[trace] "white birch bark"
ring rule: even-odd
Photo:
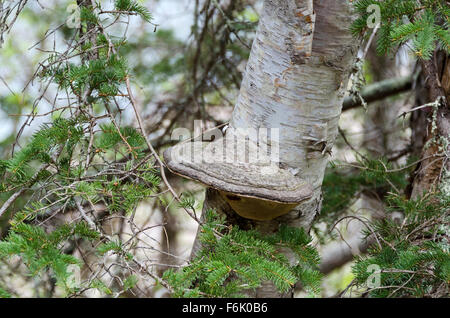
[[[349,1],[342,0],[336,1],[328,0],[324,1],[266,0],[264,6],[236,106],[232,115],[230,126],[237,128],[280,128],[280,160],[282,165],[291,168],[314,187],[314,198],[298,207],[295,211],[286,217],[295,224],[309,227],[318,208],[320,197],[320,190],[329,154],[337,134],[337,130],[344,94],[347,86],[348,76],[356,53],[355,40],[348,31],[352,20]],[[308,20],[314,21],[313,9],[315,13],[315,26],[311,28]],[[297,217],[300,211],[304,218]]]
[[[276,231],[281,223],[309,229],[316,214],[320,211],[321,187],[328,158],[338,131],[338,123],[349,76],[357,49],[357,42],[352,36],[349,29],[352,21],[351,2],[347,0],[266,0],[264,6],[237,102],[230,123],[231,128],[280,128],[280,162],[282,167],[289,169],[312,185],[314,189],[313,197],[287,214],[271,221],[257,221],[243,220],[234,214],[211,188],[207,192],[204,209],[211,207],[226,214],[231,223],[250,222],[261,231],[267,233]],[[266,284],[251,297],[281,297],[270,284]],[[197,249],[199,244],[195,244],[193,254]]]

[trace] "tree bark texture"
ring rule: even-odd
[[[270,221],[257,221],[243,218],[236,214],[214,189],[207,189],[204,210],[211,208],[226,215],[228,223],[244,229],[255,228],[266,234],[276,232],[280,224],[309,229],[321,206],[321,187],[328,158],[338,132],[338,123],[350,73],[357,50],[357,41],[352,36],[349,28],[353,20],[350,1],[344,0],[265,0],[259,24],[236,105],[230,123],[231,128],[279,128],[279,140],[280,166],[289,169],[308,182],[314,189],[312,198],[299,205],[287,214]],[[281,296],[270,283],[265,285],[250,296],[257,297],[271,297],[292,296],[292,292]],[[194,256],[200,245],[197,239],[193,249]]]
[[[423,136],[423,149],[421,155],[421,161],[414,173],[412,187],[411,198],[415,199],[430,191],[436,191],[442,182],[446,182],[448,189],[450,166],[450,109],[449,105],[450,95],[450,63],[449,56],[441,51],[437,51],[433,58],[428,61],[422,61],[422,75],[424,87],[420,91],[425,91],[428,98],[428,103],[434,102],[441,98],[440,103],[434,107],[428,107],[422,110],[419,114],[411,118],[422,118],[422,126],[412,127],[413,136]]]

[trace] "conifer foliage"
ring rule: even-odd
[[[377,12],[375,8],[379,8],[379,31],[377,43],[377,52],[381,55],[391,52],[396,46],[407,43],[415,55],[422,59],[429,60],[436,46],[439,45],[448,52],[450,52],[450,34],[448,31],[448,27],[450,16],[450,8],[448,1],[442,0],[388,0],[384,1],[374,0],[358,0],[355,4],[355,9],[359,13],[359,17],[352,26],[352,32],[356,35],[367,31],[368,27],[367,21]]]
[[[276,234],[269,236],[263,236],[256,230],[244,231],[236,227],[231,228],[224,226],[224,220],[217,216],[214,211],[210,210],[206,214],[206,223],[202,228],[200,239],[202,246],[201,250],[188,266],[177,272],[170,270],[165,273],[165,278],[174,288],[174,296],[181,297],[244,297],[246,291],[259,287],[263,281],[271,281],[280,292],[287,292],[298,283],[313,295],[320,292],[321,274],[316,268],[320,260],[316,250],[311,244],[311,238],[301,229],[282,226]],[[290,260],[279,250],[291,250],[295,257],[295,263],[291,265]]]
[[[405,186],[391,180],[391,189],[383,193],[383,201],[388,217],[374,221],[366,226],[366,236],[372,238],[375,242],[369,249],[367,255],[358,257],[352,269],[355,279],[349,287],[358,286],[364,295],[370,297],[449,297],[450,269],[449,232],[450,194],[444,168],[442,180],[437,189],[426,193],[417,198],[409,198],[405,190]],[[394,1],[360,0],[355,3],[355,7],[360,16],[352,26],[354,35],[361,34],[369,35],[374,32],[367,27],[367,20],[379,9],[379,27],[377,43],[377,51],[380,55],[387,54],[400,45],[407,45],[419,60],[435,62],[432,58],[437,50],[450,54],[450,42],[449,21],[450,9],[448,1],[432,0],[414,0]],[[434,128],[436,124],[436,115],[430,119]],[[443,141],[448,144],[448,136],[439,136]],[[377,176],[385,180],[390,180],[381,173]],[[391,218],[392,214],[400,215],[400,218]],[[442,156],[448,158],[448,154],[444,150]],[[398,173],[402,169],[393,169]],[[409,167],[415,167],[414,163]],[[437,73],[432,75],[438,77]]]
[[[445,297],[449,296],[450,268],[450,254],[448,238],[450,225],[450,198],[447,194],[440,193],[432,195],[428,195],[416,200],[409,200],[397,195],[390,195],[387,199],[390,212],[403,212],[404,219],[397,221],[386,220],[374,222],[373,229],[378,241],[370,250],[367,256],[358,258],[353,268],[355,276],[354,284],[367,288],[366,294],[372,297]],[[367,235],[372,235],[369,230],[367,230]]]
[[[58,94],[65,95],[66,106],[54,105],[45,123],[20,147],[15,147],[12,157],[0,161],[0,190],[10,198],[3,205],[0,215],[7,215],[14,203],[22,207],[11,215],[9,233],[0,243],[0,258],[20,257],[32,276],[37,276],[49,273],[69,296],[93,287],[105,292],[106,288],[98,279],[87,279],[84,285],[76,286],[69,285],[68,265],[82,266],[84,261],[71,255],[74,247],[84,241],[99,245],[96,251],[100,257],[110,250],[129,262],[133,246],[121,244],[121,249],[114,247],[115,239],[105,234],[99,222],[99,208],[108,215],[129,216],[135,211],[137,204],[157,193],[160,181],[153,156],[149,155],[149,149],[141,130],[121,124],[122,111],[133,102],[129,81],[130,76],[126,59],[119,53],[122,46],[126,45],[126,37],[118,38],[107,33],[112,20],[118,22],[122,16],[137,15],[147,22],[151,21],[151,15],[145,7],[135,1],[118,0],[114,3],[114,10],[104,11],[100,4],[89,1],[78,1],[80,12],[80,26],[64,31],[70,43],[63,52],[50,52],[34,75],[44,86],[57,85]],[[79,216],[70,221],[47,223],[54,216],[74,213]],[[25,124],[29,125],[38,113],[40,98],[34,102],[33,112],[29,115]],[[124,280],[121,287],[128,291],[135,283],[135,278]],[[2,290],[0,296],[12,295]]]

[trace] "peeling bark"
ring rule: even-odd
[[[280,166],[286,169],[294,169],[300,177],[313,186],[313,196],[287,214],[270,221],[260,221],[245,219],[237,215],[215,190],[207,189],[204,209],[213,208],[217,211],[226,215],[228,223],[244,229],[255,228],[264,233],[272,233],[277,231],[280,224],[305,228],[308,232],[321,206],[321,187],[329,155],[338,132],[338,124],[348,80],[357,49],[357,42],[352,36],[349,29],[353,16],[350,2],[346,0],[329,1],[321,0],[266,0],[264,6],[237,102],[230,123],[231,128],[279,128]],[[266,284],[250,296],[259,297],[292,297],[293,291],[281,296],[271,284]],[[197,240],[192,251],[194,256],[200,245]]]
[[[297,14],[294,6],[298,1],[266,1],[241,88],[239,97],[229,125],[236,128],[280,128],[280,160],[283,167],[297,169],[299,175],[314,187],[314,197],[300,206],[290,215],[285,217],[291,224],[296,219],[301,219],[307,223],[294,225],[309,227],[320,202],[320,190],[329,152],[332,148],[337,134],[337,127],[349,74],[356,51],[355,42],[349,31],[351,19],[350,5],[345,1],[314,1],[314,8],[316,21],[311,49],[311,56],[301,63],[289,50],[290,44],[297,41],[303,45],[302,41],[297,39],[301,25],[296,24]]]

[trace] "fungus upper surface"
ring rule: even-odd
[[[210,142],[197,141],[181,143],[164,151],[164,158],[168,167],[172,172],[197,181],[216,189],[242,196],[288,204],[299,203],[312,196],[312,187],[299,177],[295,176],[288,170],[280,168],[278,163],[272,162],[269,156],[263,153],[256,144],[248,142],[244,150],[232,152],[233,156],[229,159],[230,149],[224,143],[225,137],[216,141]],[[256,160],[254,154],[259,154]],[[253,156],[252,160],[248,160]]]

